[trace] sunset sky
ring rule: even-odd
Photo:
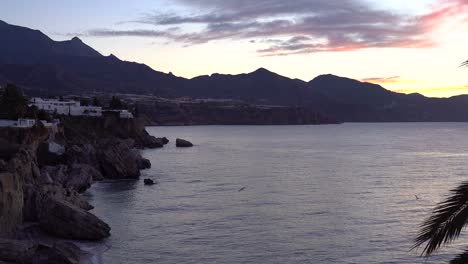
[[[0,19],[8,23],[39,29],[56,40],[64,40],[76,36],[105,55],[113,54],[122,59],[144,63],[159,71],[172,72],[177,76],[190,77],[215,73],[236,74],[250,72],[260,67],[264,67],[279,74],[308,81],[321,74],[333,74],[380,84],[388,89],[406,93],[418,92],[428,96],[445,97],[464,93],[468,94],[468,69],[457,67],[468,58],[468,0],[293,0],[289,1],[279,0],[96,0],[67,1],[57,0],[15,0],[0,2]]]

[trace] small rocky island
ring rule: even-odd
[[[106,115],[101,117],[79,116],[63,116],[59,122],[50,123],[37,121],[31,126],[27,124],[23,126],[20,119],[15,126],[0,126],[0,262],[15,263],[79,263],[82,251],[73,244],[61,241],[65,240],[77,240],[98,241],[110,236],[112,228],[90,212],[93,207],[79,195],[91,187],[92,183],[105,179],[139,179],[140,170],[151,167],[150,161],[141,157],[139,149],[163,147],[168,142],[165,138],[158,139],[148,134],[142,121],[136,118],[121,118],[117,115]],[[27,235],[39,232],[51,238],[46,242]]]

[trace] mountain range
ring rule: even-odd
[[[378,85],[332,75],[320,75],[309,82],[285,77],[261,68],[251,73],[235,75],[215,74],[188,79],[157,71],[143,64],[121,60],[114,55],[104,56],[75,37],[68,41],[54,41],[40,31],[13,25],[0,21],[0,80],[0,85],[7,82],[15,83],[31,95],[43,95],[86,94],[92,92],[108,93],[149,94],[170,98],[185,97],[241,100],[251,104],[268,105],[297,106],[313,109],[344,122],[411,122],[434,121],[468,121],[468,96],[458,96],[450,98],[429,98],[419,94],[403,94],[390,91]]]

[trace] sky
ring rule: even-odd
[[[0,19],[8,23],[38,29],[55,40],[65,40],[77,36],[104,55],[113,54],[121,59],[144,63],[156,70],[188,78],[215,73],[234,74],[251,72],[261,67],[285,76],[308,81],[322,74],[331,74],[379,84],[390,90],[405,93],[419,93],[433,97],[447,97],[460,94],[468,94],[468,68],[459,67],[462,62],[468,60],[468,0],[250,0],[86,0],[74,1],[52,0],[0,0]]]

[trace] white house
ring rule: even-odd
[[[18,120],[15,125],[16,127],[25,128],[29,128],[33,127],[36,123],[36,120],[32,119],[18,119]]]
[[[92,106],[82,106],[79,101],[69,100],[46,99],[38,98],[31,98],[31,104],[37,107],[50,113],[55,113],[60,115],[83,116],[93,116],[98,117],[102,116],[102,107]]]
[[[31,98],[31,105],[37,107],[50,113],[55,113],[60,115],[83,116],[101,117],[103,115],[103,111],[102,107],[92,106],[82,106],[79,101],[71,100],[44,99],[44,98]],[[109,112],[114,112],[119,113],[119,117],[123,119],[130,119],[134,118],[133,114],[127,110],[103,110]]]
[[[119,118],[126,119],[131,119],[133,118],[133,114],[130,111],[126,110],[120,110],[119,116],[121,117]]]

